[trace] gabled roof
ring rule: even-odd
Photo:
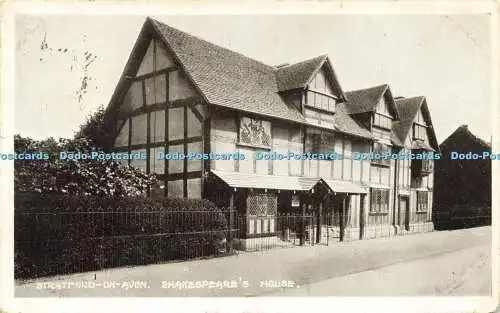
[[[346,103],[339,103],[336,107],[336,111],[334,117],[334,124],[336,129],[341,132],[367,138],[374,138],[369,130],[365,128],[349,115],[349,113],[346,107]]]
[[[439,148],[433,127],[432,122],[425,97],[421,96],[416,97],[395,99],[397,109],[399,113],[400,120],[393,123],[393,132],[398,137],[401,142],[405,142],[406,139],[413,124],[414,119],[419,111],[422,109],[422,115],[428,126],[428,135],[431,147],[438,151]]]
[[[390,88],[386,83],[382,85],[351,91],[345,92],[346,95],[348,106],[347,106],[350,114],[356,114],[369,112],[373,112],[376,110],[377,106],[387,92],[390,100],[389,103],[389,109],[392,110],[392,113],[395,119],[398,119],[398,112],[395,105]]]
[[[402,142],[401,141],[395,133],[393,128],[393,130],[391,132],[390,139],[392,144],[399,147],[404,147],[404,143]],[[392,123],[395,123],[399,121],[396,121]]]
[[[327,58],[326,54],[307,60],[293,64],[280,67],[276,69],[276,76],[278,88],[279,91],[285,91],[300,88],[305,88],[307,84],[315,72],[323,65]]]
[[[199,38],[171,27],[152,19],[147,18],[149,22],[153,24],[156,30],[161,34],[161,38],[165,44],[175,55],[188,76],[205,97],[207,101],[212,104],[267,116],[299,122],[303,122],[304,118],[296,107],[285,102],[277,92],[278,88],[275,73],[275,68],[225,48],[221,47]]]
[[[449,146],[454,145],[461,145],[465,146],[470,147],[470,143],[481,149],[487,150],[491,150],[491,144],[480,138],[476,136],[469,130],[467,125],[461,125],[448,137],[439,145],[442,150],[447,150]],[[453,149],[457,149],[454,146]]]
[[[397,137],[404,143],[413,124],[413,121],[419,110],[423,101],[424,97],[414,97],[412,98],[403,98],[395,100],[398,113],[399,111],[400,120],[393,123],[393,130]]]
[[[161,41],[174,58],[196,89],[206,102],[213,105],[304,124],[308,124],[302,114],[296,106],[287,103],[279,93],[280,87],[285,88],[295,87],[302,88],[306,86],[322,66],[326,66],[327,71],[337,83],[333,68],[326,55],[285,67],[277,68],[245,56],[241,54],[219,46],[164,24],[148,17],[144,24],[107,109],[108,116],[114,107],[120,104],[122,98],[130,83],[128,76],[134,76],[140,64],[140,60],[149,43],[149,38],[153,37]],[[334,130],[371,139],[371,134],[349,116],[346,110],[340,106],[334,118],[337,126]],[[338,91],[344,97],[342,90]],[[294,75],[293,70],[298,71]]]
[[[332,84],[332,88],[334,92],[341,100],[345,100],[345,95],[341,87],[330,60],[326,54],[294,64],[277,67],[275,73],[278,86],[278,91],[281,92],[297,89],[306,89],[321,68],[325,68],[328,79]]]

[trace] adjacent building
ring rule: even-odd
[[[491,185],[492,178],[491,173],[491,160],[487,158],[472,159],[469,155],[473,153],[482,156],[484,152],[491,153],[491,148],[490,144],[472,134],[466,125],[462,125],[446,139],[441,143],[442,159],[436,164],[435,177],[436,194],[434,198],[434,209],[433,220],[437,229],[453,229],[487,225],[491,225],[491,196],[492,192]],[[462,155],[463,159],[457,157],[458,153]]]
[[[206,198],[223,207],[231,207],[246,219],[243,239],[249,242],[277,235],[277,216],[282,213],[314,213],[318,218],[317,233],[330,232],[341,241],[394,235],[408,232],[432,230],[433,161],[358,158],[361,153],[439,152],[425,97],[395,99],[388,85],[346,92],[342,88],[329,57],[325,54],[296,64],[268,65],[148,18],[145,22],[108,107],[106,118],[116,136],[115,151],[147,153],[148,160],[133,160],[129,163],[149,173],[156,173],[162,185],[151,191],[152,196]],[[308,159],[302,160],[272,159],[258,160],[254,157],[257,152],[340,154],[340,158],[333,160]],[[158,159],[158,153],[182,154],[239,152],[247,158],[234,157],[227,159]]]

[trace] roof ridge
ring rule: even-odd
[[[390,86],[386,83],[382,84],[369,87],[357,89],[346,91],[346,93],[350,93],[363,91],[377,89],[382,87],[387,88]]]
[[[310,58],[300,61],[294,63],[288,64],[284,66],[279,67],[273,66],[274,70],[276,71],[293,66],[300,65],[298,64],[309,62],[321,58],[325,59],[329,56],[326,54],[322,54],[315,57]]]
[[[446,138],[443,141],[440,145],[441,146],[445,145],[446,144],[452,139],[460,134],[464,134],[473,140],[486,147],[491,148],[491,144],[489,143],[485,140],[471,132],[467,124],[462,124],[464,125],[461,125]]]
[[[261,61],[248,56],[242,53],[222,46],[209,41],[200,37],[184,31],[169,25],[156,19],[152,18],[148,16],[147,19],[154,23],[158,24],[163,27],[165,27],[180,33],[186,36],[191,37],[206,43],[208,44],[227,51],[245,58],[269,68],[274,71],[274,66],[265,63]]]
[[[422,101],[426,99],[425,96],[414,96],[412,97],[406,97],[394,99],[395,102],[403,102],[407,101],[405,102],[413,101],[418,99],[422,100]]]

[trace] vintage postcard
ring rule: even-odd
[[[492,2],[285,2],[268,3],[102,4],[97,3],[4,5],[2,31],[2,81],[0,166],[1,192],[2,309],[8,312],[51,310],[90,310],[86,303],[101,309],[136,310],[183,307],[182,311],[301,311],[323,306],[345,311],[492,312],[498,304],[498,219],[495,175],[500,157],[498,142],[498,5]]]

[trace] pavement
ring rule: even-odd
[[[16,281],[15,297],[174,297],[193,296],[197,297],[232,296],[394,296],[398,295],[431,296],[489,296],[491,292],[491,226],[461,230],[437,232],[350,242],[334,243],[328,246],[310,246],[244,253],[234,256],[204,260],[110,269],[101,271],[53,277],[29,281]]]

